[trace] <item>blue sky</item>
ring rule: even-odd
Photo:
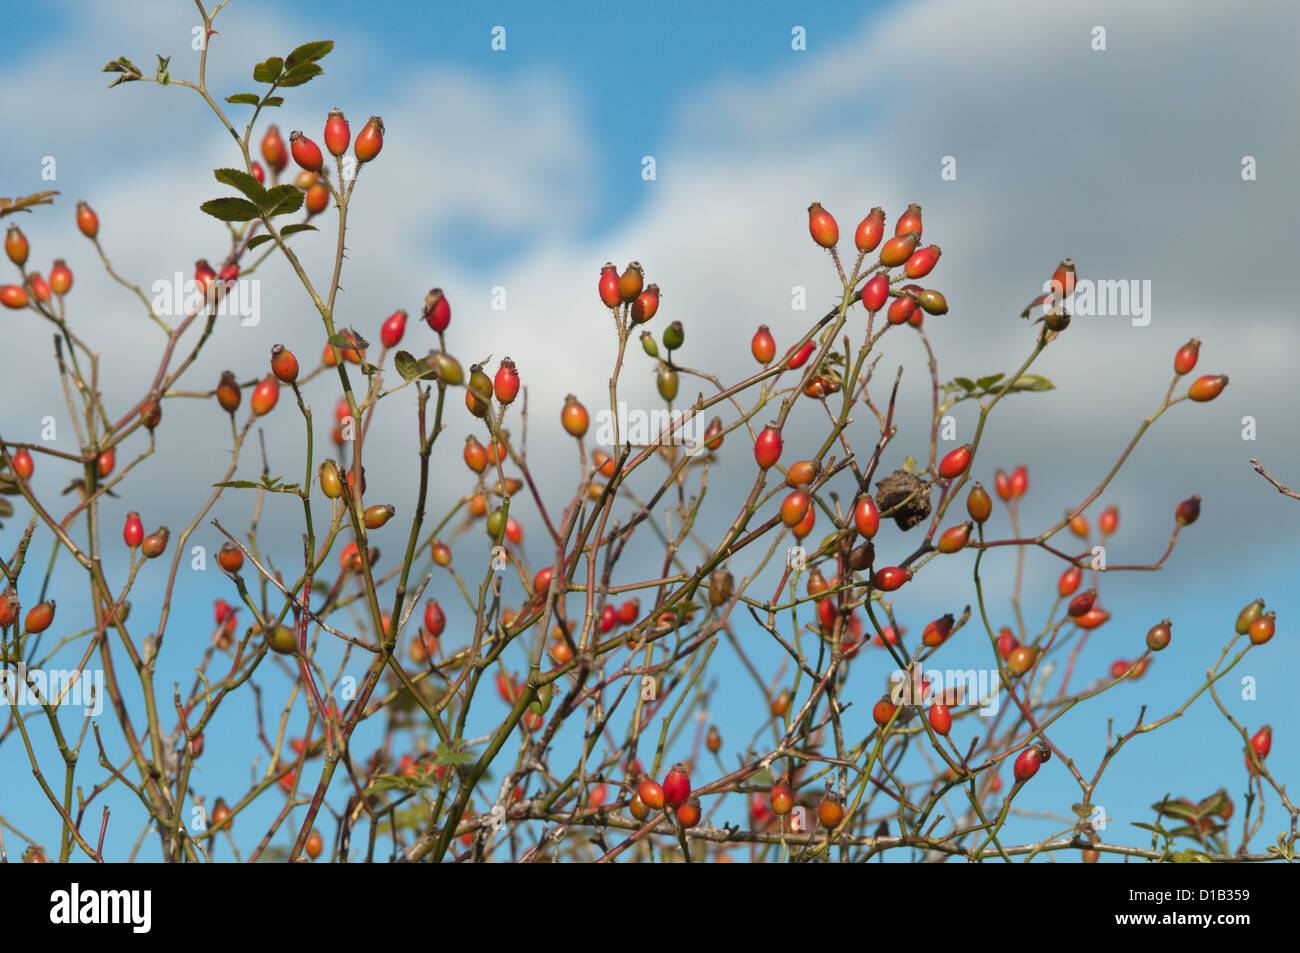
[[[1059,390],[1010,400],[990,427],[974,470],[989,485],[993,468],[1027,462],[1034,476],[1025,521],[1040,528],[1091,489],[1165,391],[1171,353],[1191,335],[1203,338],[1202,369],[1229,374],[1233,384],[1214,405],[1175,407],[1152,431],[1100,502],[1117,501],[1124,515],[1113,560],[1144,563],[1162,552],[1176,501],[1199,492],[1206,507],[1162,572],[1108,578],[1104,597],[1116,616],[1079,663],[1092,676],[1135,649],[1152,621],[1174,618],[1174,643],[1145,678],[1060,728],[1060,744],[1077,744],[1083,771],[1105,745],[1105,714],[1132,719],[1144,703],[1158,717],[1180,703],[1214,657],[1239,607],[1260,594],[1279,612],[1279,637],[1243,665],[1258,681],[1258,702],[1232,701],[1238,718],[1279,729],[1269,765],[1285,780],[1300,766],[1300,746],[1284,728],[1300,664],[1286,623],[1300,610],[1292,585],[1300,505],[1277,496],[1245,463],[1257,456],[1282,478],[1300,482],[1297,426],[1281,395],[1300,343],[1288,281],[1297,131],[1279,122],[1298,90],[1281,37],[1294,35],[1294,10],[1258,3],[1229,18],[1207,3],[1133,10],[1118,2],[1083,11],[1027,3],[882,5],[661,4],[626,15],[595,4],[410,5],[234,2],[222,14],[208,69],[222,94],[248,89],[252,63],[312,38],[335,39],[324,77],[295,92],[277,122],[314,131],[331,105],[343,106],[356,129],[374,111],[390,125],[382,161],[360,181],[341,309],[364,332],[400,305],[414,312],[430,284],[445,286],[457,307],[450,344],[469,359],[509,346],[539,407],[557,407],[568,390],[597,407],[612,360],[611,334],[591,292],[602,262],[640,259],[666,292],[662,318],[687,324],[689,361],[735,376],[753,369],[743,345],[758,323],[770,323],[782,345],[805,326],[789,306],[792,285],[808,287],[813,308],[834,294],[834,275],[805,232],[807,202],[819,199],[838,216],[844,235],[869,207],[925,206],[927,235],[945,248],[939,277],[954,311],[932,337],[946,376],[1011,370],[1030,344],[1015,314],[1062,256],[1074,256],[1085,276],[1153,281],[1153,323],[1138,329],[1122,318],[1081,319],[1040,363]],[[73,201],[93,201],[113,263],[144,284],[221,250],[221,231],[195,208],[219,191],[208,170],[233,161],[229,142],[192,94],[137,85],[106,91],[101,63],[124,52],[141,65],[170,50],[174,75],[193,76],[188,5],[157,2],[114,11],[55,5],[20,8],[15,31],[34,38],[0,73],[2,88],[41,90],[5,102],[27,134],[0,159],[4,195],[41,189],[40,157],[58,158],[60,205],[22,221],[39,262],[65,254],[77,275],[78,319],[104,349],[109,406],[124,409],[160,346],[131,302],[107,282],[70,222]],[[1124,827],[1167,790],[1199,797],[1225,783],[1241,807],[1239,746],[1204,697],[1183,720],[1125,750],[1098,796]],[[287,270],[266,271],[263,325],[221,332],[192,374],[197,388],[230,366],[252,376],[272,342],[314,354],[319,332]],[[175,486],[207,486],[224,445],[193,453],[183,437],[213,423],[202,407],[178,406],[159,468],[135,481],[105,523],[147,503],[146,523],[188,524],[194,499]],[[230,596],[228,583],[213,574],[183,581],[160,685],[192,678],[191,633],[207,633],[212,598]],[[248,713],[228,710],[209,740],[202,792],[229,796],[247,782]],[[897,607],[910,631],[971,601],[969,562],[911,585]],[[17,747],[1,748],[0,813],[24,831],[48,824]],[[727,739],[749,738],[757,693],[729,655],[720,659],[715,717]],[[32,411],[66,413],[56,383],[26,379],[21,402],[10,376],[1,420],[5,439],[32,439]],[[1054,761],[1022,805],[1066,814],[1078,790]],[[928,411],[928,380],[905,375],[903,429],[914,434]],[[268,423],[274,464],[289,471],[299,425],[288,415]],[[370,477],[398,505],[413,495],[411,468],[398,464]],[[633,404],[654,405],[651,364],[635,353],[626,392]],[[135,837],[129,800],[117,799],[109,846],[123,854]],[[924,359],[915,339],[889,336],[881,369]],[[11,330],[13,347],[48,353],[48,332],[28,322]],[[860,678],[859,722],[885,679],[878,656]],[[372,437],[401,447],[409,416],[396,408]],[[300,512],[271,509],[265,523],[291,542],[300,531]],[[136,611],[158,612],[160,572],[133,593]],[[1049,591],[1058,568],[1031,559],[1026,587]],[[248,498],[228,498],[214,515],[235,526],[248,519]],[[536,461],[547,480],[571,480],[571,457]],[[323,274],[330,242],[303,243],[304,261]],[[0,529],[0,550],[12,551],[22,517]],[[259,832],[278,806],[268,804],[240,827]],[[50,465],[38,477],[55,494],[67,478]],[[1259,180],[1241,181],[1241,156],[1258,159]],[[511,295],[503,315],[486,304],[498,285]],[[792,26],[806,27],[808,51],[790,50]],[[506,27],[507,52],[490,50],[493,26]],[[1090,30],[1107,27],[1108,50],[1090,49]],[[944,155],[956,156],[957,180],[938,177]],[[765,676],[775,676],[779,654],[760,648]],[[640,178],[642,156],[656,156],[657,180]],[[1257,68],[1244,76],[1236,58],[1249,45]],[[460,483],[435,489],[441,503],[464,492]],[[557,428],[548,420],[529,427],[538,442]],[[1254,442],[1240,439],[1245,416],[1258,423]],[[458,419],[447,439],[457,447],[468,425]],[[330,408],[328,381],[308,397]],[[748,481],[745,460],[719,467]],[[1283,821],[1272,807],[1261,838]],[[916,449],[899,442],[885,465]],[[195,542],[220,543],[205,523]],[[953,664],[972,663],[955,644]]]

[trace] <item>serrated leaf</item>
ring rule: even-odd
[[[1179,801],[1171,800],[1154,803],[1151,808],[1158,813],[1183,820],[1195,822],[1200,818],[1195,806],[1189,805]]]
[[[232,196],[215,199],[202,203],[200,209],[210,215],[223,221],[232,222],[241,222],[261,217],[261,212],[257,206],[248,200]]]
[[[435,373],[426,361],[418,359],[405,350],[397,352],[394,356],[394,367],[406,382],[414,379],[425,379],[434,377]]]
[[[968,393],[972,391],[976,388],[975,382],[965,377],[957,377],[953,379],[952,383],[960,387]]]
[[[329,344],[345,350],[364,350],[369,347],[369,342],[361,335],[353,329],[349,328],[346,334],[332,334],[328,339]]]
[[[275,83],[282,73],[284,66],[283,60],[278,57],[271,57],[256,65],[253,72],[254,81],[265,83]]]
[[[252,175],[242,170],[231,168],[220,168],[214,170],[214,177],[220,182],[233,186],[241,192],[251,201],[260,207],[264,205],[266,199],[267,191],[263,185]]]
[[[139,75],[140,71],[127,57],[123,56],[108,63],[102,70],[102,72],[132,72]]]
[[[258,95],[249,93],[236,94],[226,97],[226,101],[230,103],[241,104],[257,105],[261,99]]]
[[[975,382],[977,387],[984,390],[989,389],[993,384],[1002,379],[1005,375],[1002,373],[997,373],[980,378]]]
[[[323,68],[314,63],[303,63],[284,73],[280,78],[277,84],[279,88],[286,88],[300,86],[323,73]]]
[[[1026,374],[1019,377],[1009,385],[1008,391],[1024,391],[1043,392],[1055,389],[1055,385],[1048,379],[1038,375]]]
[[[263,207],[268,217],[272,217],[295,212],[302,207],[304,197],[302,192],[293,185],[286,184],[273,187],[268,192]]]
[[[334,44],[330,39],[321,41],[311,41],[303,44],[294,49],[285,60],[286,65],[292,67],[301,64],[313,62],[322,58],[332,51]]]
[[[286,237],[300,232],[309,231],[314,231],[318,230],[316,226],[305,223],[296,223],[285,226],[281,231],[281,236]]]
[[[282,105],[284,101],[284,98],[280,96],[266,96],[261,102],[261,107],[278,107]]]
[[[246,250],[251,250],[273,239],[269,234],[260,234],[250,239],[246,245]]]

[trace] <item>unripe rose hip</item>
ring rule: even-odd
[[[299,365],[295,356],[282,345],[278,344],[271,347],[271,357],[270,362],[272,371],[279,380],[285,383],[292,383],[297,379],[299,372]]]
[[[1201,342],[1196,338],[1192,338],[1175,353],[1174,364],[1175,371],[1180,377],[1189,373],[1195,368],[1198,359]]]
[[[1183,526],[1190,525],[1199,518],[1201,501],[1200,496],[1193,496],[1179,503],[1175,511],[1176,521]]]
[[[885,217],[884,211],[878,207],[874,207],[858,226],[855,232],[855,244],[858,250],[864,254],[874,251],[879,244],[883,236]]]
[[[829,831],[833,831],[842,821],[844,814],[843,806],[838,794],[828,788],[818,806],[818,819],[822,826]]]
[[[242,393],[234,374],[228,370],[223,373],[216,389],[216,396],[219,404],[223,410],[233,414],[239,408],[242,398]]]
[[[239,547],[230,541],[226,541],[219,551],[217,558],[218,564],[225,570],[233,574],[239,572],[244,563],[244,556]]]
[[[1235,624],[1236,633],[1244,635],[1248,633],[1251,625],[1262,615],[1265,604],[1263,599],[1256,599],[1241,610]]]
[[[19,309],[27,307],[29,302],[29,296],[27,290],[20,285],[8,284],[0,288],[0,303],[11,309]]]
[[[954,617],[949,613],[927,624],[923,632],[922,639],[923,644],[930,647],[937,647],[943,644],[951,634],[954,624]]]
[[[936,549],[943,554],[950,554],[958,552],[966,546],[969,540],[973,524],[968,521],[967,523],[951,527],[941,534],[936,544]]]
[[[34,472],[34,461],[29,451],[25,448],[21,448],[12,454],[12,467],[15,473],[20,479],[27,480],[31,477]]]
[[[255,416],[262,416],[270,412],[275,406],[278,401],[280,384],[276,377],[268,375],[255,388],[250,398],[250,407]]]
[[[640,263],[633,260],[619,277],[618,286],[620,297],[623,303],[631,303],[637,298],[643,289],[644,275]]]
[[[24,265],[28,259],[30,248],[29,242],[21,230],[17,225],[10,225],[7,230],[5,241],[5,250],[12,263],[20,267]]]
[[[914,231],[919,237],[922,232],[922,225],[921,206],[914,203],[909,205],[903,214],[896,220],[895,235],[900,237]]]
[[[381,118],[372,115],[356,138],[353,146],[355,155],[360,163],[367,163],[376,158],[383,146],[385,128]]]
[[[152,559],[162,555],[166,548],[169,538],[169,530],[164,526],[142,539],[141,552],[147,558]]]
[[[629,312],[632,324],[636,325],[645,323],[651,320],[657,312],[660,300],[660,290],[657,284],[652,283],[639,293],[632,302]]]
[[[295,130],[290,133],[290,150],[295,161],[302,169],[313,172],[319,172],[323,164],[323,156],[318,145],[308,138],[300,131]]]
[[[788,782],[783,779],[773,785],[769,793],[769,802],[774,813],[779,816],[787,816],[793,808],[793,791]]]
[[[365,526],[369,529],[378,529],[385,525],[395,514],[395,507],[390,504],[377,504],[366,508],[363,515]]]
[[[1229,383],[1228,377],[1223,375],[1206,375],[1199,378],[1189,387],[1188,396],[1191,400],[1199,402],[1207,402],[1216,398]]]
[[[65,295],[71,288],[73,281],[72,273],[63,259],[56,259],[50,270],[49,277],[49,284],[54,293],[59,296]]]
[[[894,237],[885,242],[881,249],[879,260],[887,268],[893,268],[904,264],[911,256],[916,249],[920,235],[912,230],[904,234]]]
[[[823,248],[829,249],[837,244],[839,236],[838,224],[832,215],[823,208],[820,203],[814,202],[808,207],[809,221],[809,229],[811,236],[816,243]]]
[[[1032,669],[1039,653],[1036,647],[1028,645],[1019,645],[1010,652],[1006,660],[1006,666],[1013,676],[1022,676]]]
[[[78,201],[76,208],[76,223],[80,231],[88,238],[95,239],[99,226],[98,216],[85,201]]]
[[[1151,651],[1162,651],[1169,643],[1171,639],[1171,620],[1165,619],[1151,628],[1148,632],[1146,638],[1146,644]]]
[[[992,504],[991,499],[981,484],[977,482],[972,485],[968,494],[966,506],[968,513],[976,523],[983,524],[991,516]]]
[[[1248,632],[1252,644],[1263,644],[1267,642],[1273,637],[1275,630],[1275,613],[1271,611],[1262,615],[1251,623]]]
[[[812,506],[811,498],[808,493],[800,489],[796,489],[787,495],[780,508],[781,521],[788,527],[794,527],[803,521]]]
[[[588,430],[589,422],[589,415],[585,408],[573,394],[566,396],[561,416],[561,421],[565,431],[575,438],[582,438]]]

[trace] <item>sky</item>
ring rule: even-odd
[[[1121,686],[1061,725],[1059,742],[1091,765],[1104,749],[1107,725],[1178,708],[1217,656],[1240,606],[1261,595],[1278,614],[1278,636],[1239,666],[1255,682],[1256,700],[1223,696],[1242,723],[1277,728],[1270,766],[1284,779],[1300,768],[1300,746],[1285,726],[1300,659],[1289,629],[1300,502],[1280,497],[1248,464],[1256,457],[1284,483],[1300,484],[1300,428],[1288,408],[1299,338],[1289,282],[1298,130],[1287,121],[1300,78],[1288,65],[1300,12],[1285,3],[1036,4],[1025,0],[891,4],[662,4],[628,13],[597,4],[366,4],[232,1],[221,13],[209,55],[208,84],[222,96],[251,89],[251,65],[311,39],[335,39],[323,76],[290,93],[275,122],[316,135],[329,108],[342,107],[357,132],[367,115],[382,114],[388,130],[382,157],[359,178],[338,317],[370,336],[397,306],[416,314],[429,286],[443,286],[455,311],[447,342],[463,363],[512,355],[528,389],[530,458],[554,507],[576,472],[556,418],[567,392],[600,407],[617,347],[594,288],[601,263],[640,260],[665,293],[654,330],[679,319],[687,329],[682,361],[733,381],[755,370],[745,342],[766,323],[784,349],[839,293],[832,265],[808,237],[806,207],[816,199],[837,216],[845,239],[870,207],[924,206],[926,238],[944,249],[934,276],[952,311],[926,323],[943,378],[1012,371],[1031,350],[1034,332],[1016,316],[1064,256],[1075,258],[1082,279],[1136,281],[1150,307],[1145,317],[1081,315],[1034,366],[1056,390],[1007,398],[989,420],[973,470],[979,480],[1023,461],[1032,473],[1021,521],[1041,530],[1093,489],[1166,393],[1173,352],[1192,336],[1203,340],[1198,373],[1226,373],[1232,383],[1214,403],[1177,405],[1155,422],[1089,515],[1113,501],[1123,513],[1110,561],[1149,563],[1164,550],[1177,501],[1199,493],[1204,509],[1160,572],[1107,576],[1102,595],[1116,619],[1098,633],[1079,664],[1099,676],[1114,658],[1134,656],[1149,625],[1170,617],[1175,641],[1140,682]],[[103,352],[101,384],[111,414],[133,407],[159,359],[161,336],[71,226],[75,201],[92,202],[113,267],[144,287],[224,251],[224,229],[196,207],[222,192],[210,169],[235,164],[239,153],[192,91],[134,83],[109,90],[100,66],[123,53],[148,70],[161,52],[178,78],[197,75],[192,4],[13,4],[5,18],[26,41],[0,67],[6,117],[22,132],[0,156],[0,195],[59,189],[55,206],[21,218],[38,269],[64,256],[77,277],[68,303],[73,326]],[[1098,796],[1127,844],[1140,842],[1127,826],[1167,793],[1202,796],[1224,784],[1239,802],[1244,781],[1238,740],[1206,696],[1157,736],[1137,740],[1109,769]],[[147,525],[186,526],[229,451],[229,435],[211,402],[168,401],[157,454],[104,509],[106,527],[139,508]],[[226,367],[253,378],[275,342],[312,356],[322,344],[318,318],[287,267],[262,268],[260,323],[220,327],[184,382],[209,389]],[[58,420],[60,450],[76,449],[43,324],[6,315],[7,348],[34,361],[3,376],[0,436],[34,440],[46,414]],[[158,684],[188,683],[216,596],[231,598],[230,583],[214,570],[181,578]],[[903,364],[899,424],[883,467],[923,454],[931,388],[916,334],[886,335],[879,376]],[[413,499],[412,400],[399,396],[369,438],[393,457],[369,472],[374,499]],[[201,789],[209,798],[247,785],[250,718],[226,711],[210,736]],[[895,602],[909,630],[971,601],[970,558],[955,556],[960,572],[924,573]],[[0,751],[0,816],[49,844],[55,837],[13,738]],[[720,658],[714,716],[726,737],[749,738],[759,694],[732,658]],[[285,402],[265,425],[272,472],[300,473],[301,423]],[[1055,761],[1016,804],[1064,815],[1079,791]],[[286,498],[266,507],[262,530],[287,566],[301,531],[301,510]],[[457,450],[470,418],[454,419],[432,511],[466,492]],[[1025,570],[1030,615],[1046,616],[1059,566],[1035,556]],[[621,392],[632,406],[655,407],[653,364],[634,348]],[[115,791],[107,850],[124,855],[137,835],[128,798]],[[297,240],[306,268],[323,283],[332,260],[331,227]],[[133,611],[157,617],[165,573],[151,570],[135,586]],[[211,514],[233,528],[248,525],[251,495],[229,492]],[[714,486],[753,478],[747,452],[720,459]],[[861,678],[860,724],[886,671],[878,656]],[[34,486],[54,496],[71,477],[42,458]],[[333,407],[334,382],[318,379],[305,393],[318,409]],[[22,511],[0,529],[6,559],[25,524]],[[84,585],[60,596],[61,613],[86,612]],[[954,411],[958,442],[974,433],[969,403]],[[189,544],[215,549],[222,538],[204,521]],[[417,353],[433,339],[414,319],[407,340]],[[849,431],[869,446],[873,421],[864,412]],[[775,678],[780,655],[760,644],[755,655]],[[488,558],[476,532],[457,559]],[[707,509],[703,527],[723,527],[733,511]],[[45,565],[51,539],[38,533],[32,563]],[[248,453],[238,475],[255,478],[261,463]],[[795,287],[807,289],[807,313],[792,309]],[[1255,845],[1282,821],[1274,806]],[[541,523],[525,509],[520,519],[540,539]],[[493,28],[505,28],[505,50],[492,50]],[[109,574],[126,577],[120,546]],[[449,607],[454,632],[468,617]]]

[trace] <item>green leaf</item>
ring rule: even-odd
[[[266,199],[262,207],[268,217],[272,217],[295,212],[302,207],[304,199],[303,193],[293,185],[285,184],[276,186],[268,190]]]
[[[158,63],[157,66],[156,79],[161,85],[165,86],[170,83],[170,77],[168,69],[170,57],[164,57],[158,53],[157,58]]]
[[[331,335],[328,339],[328,343],[345,350],[363,350],[369,347],[369,342],[354,329],[348,328],[348,335],[340,334]]]
[[[1213,862],[1208,855],[1200,851],[1189,849],[1175,852],[1172,856],[1173,863],[1211,863]]]
[[[230,103],[257,105],[261,99],[258,95],[249,93],[236,94],[226,97],[226,101]]]
[[[957,377],[953,379],[952,383],[960,387],[968,393],[976,389],[976,383],[967,378],[963,377]]]
[[[1010,384],[1008,388],[1009,391],[1024,391],[1043,392],[1055,389],[1055,385],[1048,379],[1038,375],[1027,374],[1022,375]]]
[[[257,206],[245,199],[231,196],[215,199],[202,203],[200,209],[210,215],[223,221],[230,222],[239,222],[246,221],[260,217],[261,213]]]
[[[440,742],[435,749],[432,760],[435,764],[448,764],[452,765],[470,763],[476,760],[471,753],[461,750],[454,750],[448,747],[446,743]]]
[[[1201,816],[1216,816],[1226,809],[1230,803],[1226,790],[1221,788],[1217,791],[1197,804],[1196,809]]]
[[[436,373],[425,360],[418,359],[405,350],[397,352],[394,356],[394,366],[405,381],[416,379],[426,379],[435,377]]]
[[[261,101],[261,106],[266,107],[278,107],[282,105],[284,101],[284,98],[279,96],[268,96]]]
[[[261,484],[257,482],[245,480],[239,480],[235,481],[229,481],[213,484],[214,487],[237,488],[246,489],[261,488]]]
[[[315,226],[305,223],[296,223],[285,226],[281,231],[281,236],[286,237],[290,235],[305,231],[314,231],[318,230]]]
[[[241,192],[251,201],[260,207],[264,205],[267,193],[265,187],[252,175],[244,171],[232,168],[219,168],[214,171],[214,177],[220,182],[233,186]]]
[[[127,57],[123,56],[115,60],[109,62],[102,70],[102,72],[131,72],[139,75],[140,71]]]
[[[1169,836],[1169,833],[1158,824],[1154,825],[1141,822],[1130,822],[1132,826],[1133,826],[1159,834],[1163,836]]]
[[[15,512],[13,504],[6,499],[0,498],[0,518],[5,518],[13,516]]]
[[[1190,805],[1174,800],[1167,800],[1153,804],[1152,809],[1159,813],[1182,820],[1194,822],[1200,818],[1195,806]]]
[[[246,250],[251,250],[273,239],[269,234],[262,234],[253,237],[246,243]]]
[[[1003,373],[998,373],[980,378],[975,382],[977,387],[984,390],[988,389],[995,383],[1005,376]]]
[[[300,45],[291,52],[285,60],[285,64],[290,67],[313,62],[322,58],[332,51],[334,45],[333,41],[325,40],[321,41],[313,41]]]
[[[254,81],[265,83],[275,83],[283,71],[284,63],[279,57],[271,57],[254,67],[253,75]]]
[[[286,88],[300,86],[323,73],[323,68],[314,63],[304,63],[284,73],[280,78],[277,84],[279,88]]]

